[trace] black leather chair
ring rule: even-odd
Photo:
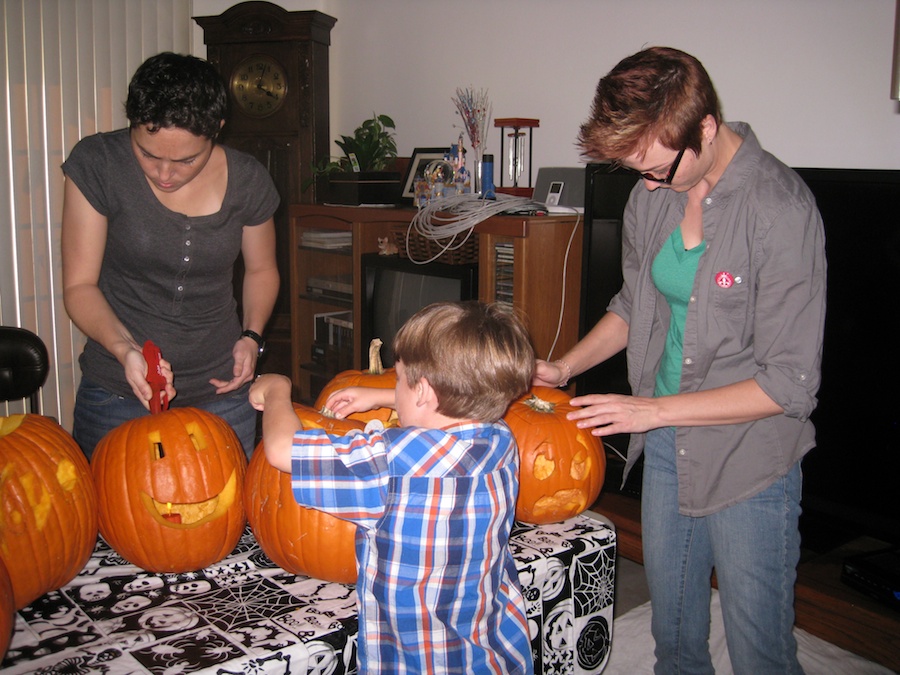
[[[36,335],[28,330],[16,327],[0,326],[0,401],[8,401],[26,398],[30,398],[30,413],[40,413],[39,391],[47,378],[49,366],[49,355],[44,342]]]

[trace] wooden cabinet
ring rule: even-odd
[[[393,208],[337,207],[295,204],[290,209],[291,370],[296,400],[308,403],[313,401],[323,386],[348,362],[356,369],[366,368],[361,358],[363,351],[358,330],[352,332],[348,361],[339,365],[317,353],[318,362],[313,359],[317,315],[349,311],[354,326],[361,326],[363,289],[361,255],[378,251],[378,238],[392,238],[394,230],[408,227],[415,212],[411,209]],[[529,328],[539,358],[557,358],[578,341],[583,228],[581,219],[575,216],[495,216],[477,225],[474,232],[478,235],[479,296],[483,301],[510,301],[522,314]],[[322,292],[322,288],[330,285],[336,292]],[[341,246],[340,235],[334,233],[343,233],[345,245]]]

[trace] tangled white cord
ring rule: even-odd
[[[534,202],[526,198],[498,193],[495,199],[482,199],[478,194],[464,194],[434,199],[417,211],[407,230],[407,251],[410,251],[409,238],[413,231],[427,239],[441,243],[441,249],[433,256],[426,260],[408,259],[417,264],[426,264],[434,261],[446,252],[458,249],[465,245],[477,224],[493,216],[501,214],[507,211],[526,207]]]

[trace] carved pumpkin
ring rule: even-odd
[[[14,602],[14,597],[12,585],[6,567],[0,557],[0,660],[1,662],[7,650],[11,640],[15,619],[15,614],[16,610]]]
[[[87,459],[69,433],[51,418],[35,414],[0,417],[0,555],[6,566],[14,591],[15,607],[20,610],[45,593],[60,588],[76,577],[91,555],[97,539],[97,498]]]
[[[543,387],[533,387],[531,391],[511,405],[504,418],[516,438],[520,456],[520,483],[516,509],[516,518],[523,522],[535,524],[558,522],[575,516],[587,509],[596,501],[603,483],[606,465],[606,459],[601,440],[566,419],[566,413],[576,409],[569,403],[570,397],[560,390]]]
[[[347,370],[337,374],[323,389],[316,400],[314,407],[318,410],[328,413],[325,404],[330,395],[341,389],[354,386],[394,389],[396,385],[396,374],[394,368],[384,369],[380,354],[382,340],[375,338],[371,342],[369,348],[369,369],[365,371],[355,370]],[[348,418],[364,422],[376,419],[381,420],[387,427],[396,424],[396,412],[390,408],[380,408],[374,410],[350,414]]]
[[[290,474],[274,468],[265,458],[264,439],[256,449],[250,461],[245,482],[244,497],[246,513],[254,534],[262,549],[275,564],[291,573],[302,574],[328,581],[353,584],[357,577],[355,550],[356,525],[320,511],[300,506],[293,497]],[[310,407],[294,404],[294,409],[305,428],[320,428],[331,434],[345,435],[352,429],[363,429],[363,423],[352,420],[339,420],[328,417]]]
[[[247,459],[234,432],[222,418],[200,409],[187,407],[173,409],[131,420],[110,431],[97,446],[91,461],[99,502],[99,524],[101,536],[126,560],[148,571],[157,572],[185,572],[204,568],[221,560],[234,549],[245,527],[242,494]]]

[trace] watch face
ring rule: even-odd
[[[267,55],[255,55],[247,58],[237,65],[231,77],[231,91],[237,105],[245,114],[254,117],[265,117],[277,111],[283,104],[287,89],[287,83],[284,69],[277,61]]]

